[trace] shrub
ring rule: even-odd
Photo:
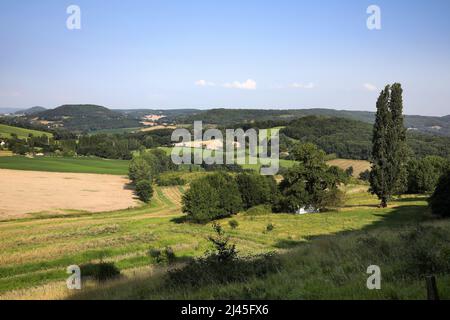
[[[274,227],[275,226],[271,223],[269,223],[266,227],[266,231],[269,232],[273,231]]]
[[[130,163],[129,168],[129,176],[131,180],[135,183],[141,180],[152,180],[152,178],[156,177],[161,173],[175,168],[175,166],[172,162],[170,157],[166,155],[164,151],[159,149],[152,149],[154,150],[141,151],[133,157]]]
[[[149,202],[153,194],[153,190],[151,181],[149,180],[141,180],[136,183],[136,193],[140,200],[147,203]]]
[[[186,183],[186,181],[180,177],[159,177],[157,180],[157,184],[160,186],[176,186],[185,185]]]
[[[249,209],[244,213],[247,215],[255,216],[258,215],[266,215],[272,213],[272,209],[270,205],[259,205]]]
[[[172,264],[175,260],[176,256],[173,250],[169,245],[162,250],[153,248],[149,250],[149,256],[153,258],[156,262],[158,264],[168,265]]]
[[[369,181],[370,177],[370,170],[366,170],[362,172],[361,172],[359,176],[359,179],[363,181]]]
[[[228,222],[230,227],[233,229],[236,229],[239,225],[238,221],[237,221],[233,219],[234,220],[231,220]]]
[[[324,195],[320,204],[320,207],[325,208],[334,208],[342,206],[345,202],[345,193],[339,189],[335,188],[330,190],[326,193]]]
[[[348,167],[345,171],[346,175],[349,177],[353,176],[354,170],[353,166]]]
[[[168,284],[177,288],[181,285],[185,285],[195,287],[212,284],[224,284],[232,282],[243,282],[255,277],[263,277],[270,273],[278,271],[281,265],[280,259],[271,253],[248,257],[238,257],[236,248],[234,244],[229,244],[229,238],[225,236],[223,231],[220,225],[214,224],[213,226],[216,236],[208,238],[214,246],[215,251],[207,251],[204,257],[195,259],[181,269],[173,270],[168,273]]]
[[[120,276],[120,269],[117,268],[114,263],[110,262],[103,262],[98,263],[90,263],[80,266],[80,269],[82,277],[91,277],[96,280],[102,282],[111,279],[116,278]]]
[[[433,194],[429,199],[429,203],[431,210],[434,215],[438,215],[444,217],[450,217],[450,169],[443,175],[442,175]]]
[[[413,160],[409,162],[407,167],[408,175],[408,180],[407,193],[424,193],[433,192],[435,189],[439,179],[445,172],[450,166],[448,160],[440,157],[434,156],[428,156],[420,160]]]

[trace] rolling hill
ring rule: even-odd
[[[140,125],[139,120],[130,118],[126,115],[120,112],[113,111],[102,106],[94,105],[64,105],[53,109],[49,110],[33,115],[33,117],[37,117],[37,121],[44,121],[51,126],[59,126],[74,131],[89,131],[105,129],[113,129],[120,128],[137,127]]]
[[[31,115],[39,113],[47,110],[46,108],[38,106],[36,106],[28,109],[22,110],[20,110],[14,113],[17,115]]]
[[[340,158],[369,160],[371,150],[372,128],[371,124],[360,121],[343,118],[316,116],[306,116],[290,122],[285,128],[281,129],[280,134],[284,135],[290,138],[306,142],[311,142],[317,145],[327,153],[330,154],[334,153]],[[450,137],[433,135],[409,131],[407,134],[407,141],[408,145],[417,157],[423,157],[427,155],[438,155],[446,158],[450,158]]]
[[[268,110],[254,109],[222,109],[200,110],[186,114],[180,114],[175,116],[173,120],[179,123],[193,123],[193,121],[202,121],[206,123],[228,126],[243,123],[251,123],[257,121],[281,120],[288,121],[302,117],[313,116],[337,117],[361,121],[373,125],[376,113],[367,111],[355,111],[313,108],[315,109]],[[450,116],[438,117],[411,115],[405,115],[405,126],[410,130],[414,131],[439,135],[450,135]]]
[[[336,117],[359,121],[369,124],[373,124],[375,117],[375,112],[326,109],[322,108],[304,109],[211,109],[207,110],[187,109],[173,109],[169,110],[157,109],[122,109],[112,110],[102,106],[85,104],[87,105],[64,105],[54,109],[44,110],[40,107],[34,107],[30,109],[18,111],[17,115],[24,115],[26,120],[38,125],[44,123],[52,128],[62,127],[72,131],[82,132],[126,128],[136,128],[141,126],[140,121],[145,115],[152,114],[164,115],[165,117],[157,121],[167,123],[191,124],[195,121],[202,121],[207,124],[231,127],[238,125],[250,124],[254,122],[275,121],[288,122],[299,118],[311,116]],[[410,115],[405,115],[405,126],[410,131],[445,136],[450,136],[450,115],[441,117]],[[15,118],[23,118],[19,116]]]

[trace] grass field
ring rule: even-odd
[[[0,169],[25,170],[39,171],[60,172],[87,173],[108,174],[123,175],[127,175],[129,162],[125,160],[109,160],[97,158],[85,158],[41,157],[29,158],[21,156],[14,156],[10,157],[0,157]]]
[[[363,160],[339,159],[334,159],[326,162],[331,166],[336,166],[344,170],[351,166],[353,166],[354,171],[353,176],[358,178],[360,173],[370,168],[370,162]],[[249,156],[247,151],[246,158],[246,164],[241,165],[245,169],[251,169],[259,171],[262,165],[261,163],[267,163],[266,160],[260,160]],[[297,163],[293,160],[279,159],[279,166],[282,168],[290,168]],[[166,154],[170,155],[173,149],[168,147],[163,147],[159,149],[165,150]],[[186,150],[188,153],[190,148],[178,148],[180,154]],[[255,164],[250,164],[250,158],[258,163]]]
[[[34,130],[16,127],[0,124],[0,137],[9,138],[11,137],[11,134],[17,134],[18,137],[22,139],[26,138],[30,135],[28,134],[32,134],[35,136],[40,136],[44,135],[49,137],[53,137],[54,136],[50,133]]]
[[[262,159],[263,160],[250,156],[247,150],[245,157],[245,164],[240,165],[245,169],[251,169],[259,171],[262,165],[267,166],[270,164],[270,161]],[[296,162],[292,160],[288,160],[280,159],[279,162],[279,166],[286,168],[292,167]],[[176,147],[178,154],[181,155],[185,152],[194,152],[194,150],[201,150],[198,148]],[[172,151],[175,148],[169,147],[160,147],[160,149],[164,150],[167,155],[171,155]],[[204,157],[211,156],[211,151],[207,150],[204,150]],[[223,156],[223,152],[221,151],[217,152],[217,157]],[[257,163],[252,164],[250,160]],[[216,153],[213,153],[212,156],[216,156]]]
[[[206,237],[211,234],[211,225],[198,225],[181,222],[180,197],[183,191],[183,187],[156,187],[154,199],[150,205],[139,208],[107,213],[75,213],[71,216],[24,219],[0,223],[0,298],[66,298],[72,295],[65,287],[65,268],[72,264],[80,264],[101,259],[115,262],[127,277],[110,285],[110,289],[88,284],[89,290],[82,292],[84,298],[144,298],[186,298],[185,294],[197,298],[232,297],[235,289],[240,294],[245,284],[230,285],[221,289],[203,288],[199,291],[173,292],[155,290],[154,285],[160,280],[151,280],[159,271],[153,267],[155,262],[146,254],[150,248],[163,248],[170,245],[180,260],[201,255],[210,247]],[[347,205],[338,211],[308,215],[269,214],[260,216],[248,216],[240,214],[231,218],[238,221],[239,227],[233,231],[228,225],[229,218],[221,222],[242,255],[274,251],[282,254],[288,250],[308,250],[302,247],[311,242],[327,248],[332,244],[312,241],[318,237],[342,237],[346,234],[380,232],[416,224],[429,219],[425,199],[420,197],[405,197],[395,202],[387,209],[376,209],[377,200],[365,192],[367,187],[360,185],[347,186]],[[312,271],[313,266],[306,267],[299,256],[291,256],[298,264],[290,263],[284,272],[294,269],[298,272]],[[255,296],[262,294],[260,280],[255,279],[255,283],[247,285],[255,287]],[[271,222],[275,227],[273,231],[265,232],[266,227]],[[279,273],[284,285],[288,281],[286,274]],[[276,287],[277,275],[269,282]],[[299,284],[297,278],[298,290],[305,288]],[[361,278],[366,276],[363,269]],[[141,277],[146,279],[143,283]]]

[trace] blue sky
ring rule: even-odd
[[[405,91],[405,112],[409,114],[438,115],[450,114],[450,1],[380,1],[376,0],[332,1],[243,1],[225,0],[221,1],[171,0],[160,1],[78,0],[68,1],[46,0],[0,0],[0,107],[27,107],[37,105],[51,107],[71,103],[93,103],[115,108],[212,108],[216,107],[243,108],[306,108],[317,107],[356,110],[374,110],[377,94],[386,83],[401,82]],[[81,8],[81,30],[67,30],[66,25],[66,8],[73,3]],[[377,4],[381,10],[381,30],[367,30],[367,6]]]

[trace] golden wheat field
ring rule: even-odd
[[[353,167],[354,171],[353,172],[353,176],[358,178],[360,173],[370,169],[370,162],[365,160],[361,160],[341,159],[335,159],[327,162],[329,165],[336,166],[344,170],[345,170],[350,167]]]

